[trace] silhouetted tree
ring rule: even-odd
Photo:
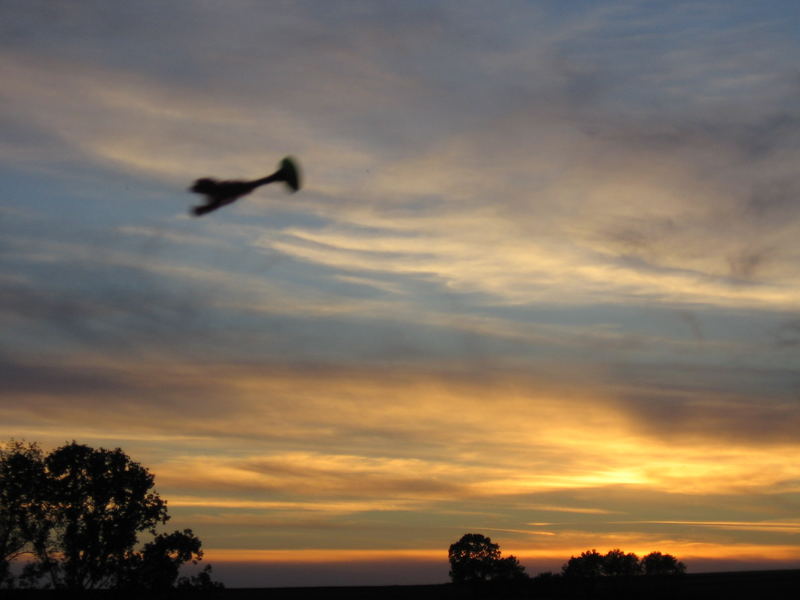
[[[635,553],[625,553],[619,549],[612,549],[603,557],[602,564],[603,574],[609,576],[633,576],[641,573],[641,568],[639,559]]]
[[[196,574],[188,577],[183,577],[179,578],[176,584],[176,588],[183,590],[205,591],[210,590],[217,590],[225,587],[221,582],[215,581],[211,578],[212,566],[206,565],[203,569]]]
[[[10,442],[0,456],[0,528],[0,542],[4,551],[4,573],[9,561],[24,551],[30,552],[36,559],[24,568],[23,577],[33,585],[44,579],[54,588],[72,590],[133,587],[152,590],[175,586],[180,565],[190,561],[196,563],[202,556],[200,542],[190,530],[156,535],[156,527],[169,519],[165,503],[153,490],[153,475],[145,468],[132,460],[121,450],[94,449],[74,442],[63,446],[43,457],[37,446]],[[145,531],[155,538],[137,552],[138,536]]]
[[[603,564],[603,556],[598,553],[594,548],[592,550],[583,552],[579,557],[572,557],[562,566],[562,573],[566,578],[575,579],[588,579],[598,577],[604,575]]]
[[[510,555],[506,557],[498,559],[495,563],[495,568],[492,580],[515,581],[529,578],[525,571],[525,567],[521,565],[515,556]]]
[[[153,491],[153,477],[146,468],[134,462],[120,450],[95,449],[73,442],[55,450],[45,458],[49,505],[46,515],[51,527],[51,535],[47,545],[36,549],[38,564],[37,574],[48,576],[54,587],[78,590],[110,586],[116,583],[125,567],[126,559],[138,541],[138,534],[146,531],[155,535],[155,527],[168,521],[166,503]]]
[[[194,565],[202,556],[200,539],[196,538],[191,530],[187,529],[182,532],[176,531],[170,534],[161,534],[145,545],[141,551],[133,554],[130,559],[131,569],[131,587],[143,587],[149,591],[157,591],[171,588],[177,580],[180,566],[185,563],[191,561]]]
[[[641,559],[641,570],[647,575],[680,575],[686,573],[686,566],[672,555],[659,552],[652,552]]]
[[[492,543],[491,539],[480,534],[467,533],[449,547],[448,555],[451,567],[450,574],[453,582],[458,583],[499,580],[511,580],[525,578],[524,568],[513,555],[502,559],[498,544]]]
[[[494,543],[488,538],[480,534],[471,534],[467,533],[449,547],[448,557],[451,566],[450,575],[453,581],[457,583],[471,581],[489,580],[494,570],[494,564],[500,557],[499,545]]]
[[[211,567],[207,566],[199,573],[191,577],[178,578],[181,566],[186,563],[197,564],[202,558],[201,542],[193,533],[190,528],[168,534],[159,534],[139,551],[131,553],[127,558],[125,573],[119,584],[126,589],[147,592],[151,596],[163,593],[175,587],[211,589],[222,585],[211,580]]]

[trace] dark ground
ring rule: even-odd
[[[355,600],[382,599],[391,600],[450,600],[585,599],[628,599],[747,600],[800,600],[800,570],[764,571],[690,574],[677,578],[637,577],[632,580],[605,579],[594,585],[577,585],[558,580],[548,582],[533,580],[522,585],[489,585],[476,587],[447,584],[416,586],[310,588],[242,589],[227,589],[220,600]]]
[[[636,577],[632,579],[604,578],[593,583],[569,583],[557,578],[550,580],[536,579],[518,584],[489,584],[474,586],[445,584],[412,586],[273,588],[232,588],[207,593],[195,592],[169,596],[178,599],[201,598],[211,600],[491,600],[623,599],[730,600],[800,600],[800,570],[781,570],[690,574],[679,577]],[[47,600],[70,597],[63,592],[43,591],[14,591],[0,590],[0,600]],[[130,596],[118,593],[92,592],[77,596],[89,600],[130,600],[142,598],[157,600],[154,596]]]

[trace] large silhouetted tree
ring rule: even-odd
[[[491,539],[480,534],[468,533],[450,546],[448,554],[451,568],[450,573],[453,582],[458,583],[499,580],[513,580],[527,577],[522,566],[514,556],[502,558],[498,544],[492,543]]]
[[[24,578],[33,583],[43,582],[57,589],[78,590],[101,588],[145,587],[150,590],[167,588],[175,585],[179,566],[188,561],[195,562],[201,558],[200,542],[189,529],[166,535],[156,535],[156,528],[169,520],[165,503],[153,489],[154,477],[146,468],[133,461],[121,450],[94,449],[74,442],[65,445],[44,456],[37,446],[10,442],[0,456],[0,532],[0,540],[4,554],[3,573],[7,574],[8,563],[23,552],[29,552],[34,559],[24,570]],[[140,550],[135,550],[142,532],[156,537]]]
[[[165,523],[168,519],[166,504],[152,489],[153,477],[146,468],[134,462],[120,450],[94,449],[74,442],[56,449],[45,458],[45,467],[48,478],[50,507],[48,514],[53,532],[49,546],[36,552],[43,573],[50,578],[54,586],[70,589],[88,589],[113,585],[124,568],[126,558],[138,541],[138,534],[145,532],[155,533],[157,525]]]

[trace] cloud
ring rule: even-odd
[[[450,465],[415,459],[295,452],[261,457],[251,457],[245,461],[219,460],[212,457],[193,457],[184,461],[171,461],[160,466],[160,478],[164,485],[185,490],[194,489],[256,490],[280,495],[348,498],[356,488],[359,498],[383,497],[382,510],[397,510],[400,505],[424,502],[428,499],[444,499],[462,496],[466,487],[451,478],[451,472],[458,469]]]
[[[796,522],[771,522],[767,521],[745,522],[733,521],[735,522],[713,521],[653,521],[648,523],[660,525],[686,525],[702,527],[726,529],[745,531],[751,531],[789,533],[794,534],[800,532],[800,523]]]
[[[530,508],[538,511],[561,512],[583,514],[612,514],[616,511],[611,511],[599,508],[583,507],[558,506],[554,505],[530,505]],[[537,525],[534,523],[530,523],[530,525]]]
[[[344,499],[376,497],[391,505],[393,497],[434,503],[456,496],[471,502],[514,502],[522,495],[613,486],[696,495],[746,493],[797,489],[800,473],[789,458],[798,451],[790,432],[796,429],[790,407],[736,405],[728,397],[712,404],[701,390],[690,400],[647,414],[645,402],[614,403],[616,389],[589,382],[568,387],[548,378],[483,371],[479,376],[463,372],[267,364],[213,366],[214,378],[208,380],[206,365],[111,364],[76,356],[76,363],[36,371],[46,383],[43,389],[29,383],[33,370],[10,366],[14,403],[4,405],[3,421],[29,431],[48,432],[54,423],[60,423],[60,437],[112,438],[138,447],[146,436],[183,435],[185,450],[153,454],[149,462],[165,488],[232,497],[241,492]],[[533,500],[532,506],[553,504]]]

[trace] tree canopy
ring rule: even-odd
[[[679,575],[686,573],[686,567],[684,563],[679,561],[672,554],[663,554],[660,552],[652,552],[641,559],[641,567],[645,575]]]

